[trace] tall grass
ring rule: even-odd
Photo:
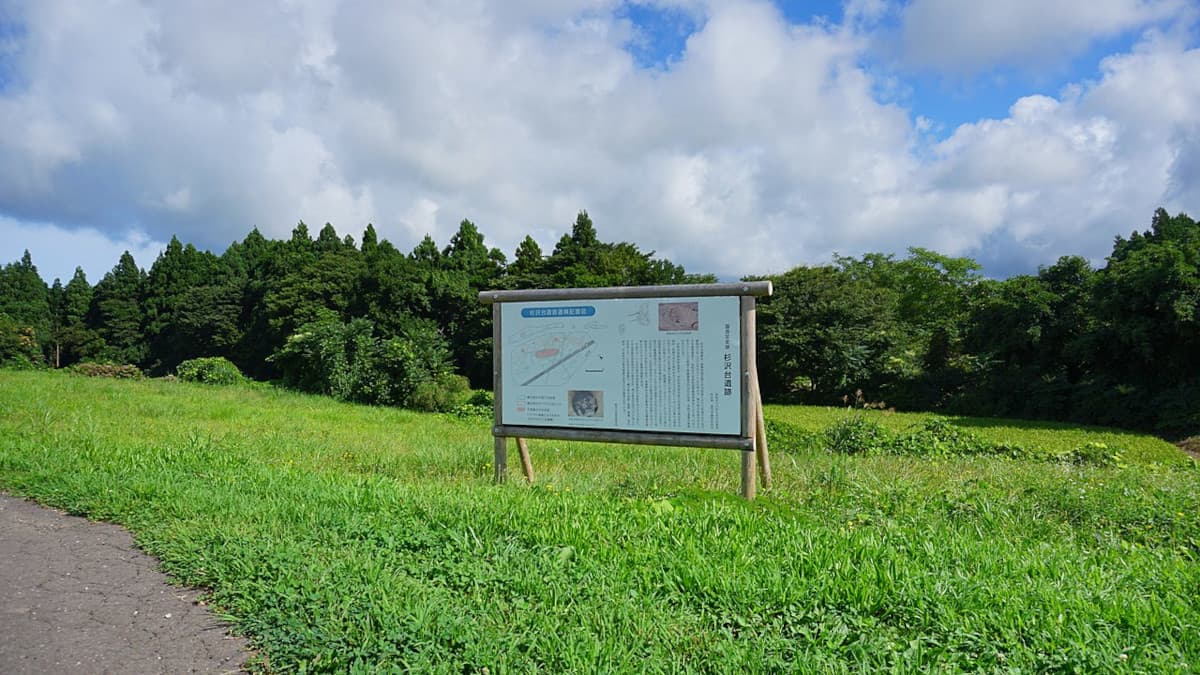
[[[752,503],[737,499],[738,456],[728,451],[533,442],[538,484],[491,485],[489,423],[350,405],[263,388],[215,388],[178,382],[93,380],[53,374],[0,372],[0,487],[83,515],[122,523],[181,582],[211,588],[211,600],[262,650],[261,666],[275,670],[406,670],[456,672],[712,672],[981,670],[1087,672],[1168,672],[1200,669],[1200,471],[1152,438],[1119,434],[1128,462],[1108,468],[984,457],[843,456],[817,451],[774,454],[776,486]],[[978,433],[1020,434],[1024,445],[1112,440],[1110,431],[981,426]],[[818,429],[843,413],[795,408],[768,408],[767,416]]]

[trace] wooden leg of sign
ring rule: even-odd
[[[534,474],[530,456],[526,439],[518,437],[517,444],[522,465],[523,472],[528,482],[531,483],[534,481]]]
[[[497,484],[504,483],[506,478],[507,470],[507,437],[501,436],[495,436],[494,465],[494,479]]]
[[[772,478],[762,401],[760,393],[756,385],[755,390],[756,399],[756,440],[755,444],[763,488],[768,490],[771,486]]]
[[[742,484],[742,496],[748,500],[753,500],[756,495],[757,482],[756,469],[756,451],[752,449],[741,451],[742,459],[742,468],[741,472]]]

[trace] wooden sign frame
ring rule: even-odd
[[[741,495],[753,500],[757,489],[756,473],[760,476],[764,488],[770,487],[771,474],[756,361],[756,297],[771,295],[773,289],[770,281],[750,282],[659,286],[482,291],[478,296],[480,301],[493,306],[494,424],[494,477],[497,484],[506,480],[508,438],[516,438],[525,477],[532,483],[533,470],[527,442],[527,438],[710,448],[740,449],[742,458]],[[542,426],[504,425],[502,417],[504,395],[502,377],[502,303],[519,302],[686,298],[691,297],[738,297],[740,301],[739,326],[741,410],[740,433],[735,435]]]

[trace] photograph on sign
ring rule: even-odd
[[[603,409],[602,405],[603,391],[583,390],[579,391],[574,390],[567,392],[570,403],[569,416],[598,417],[603,418]]]
[[[503,303],[501,307],[501,343],[502,424],[513,425],[728,435],[740,435],[742,408],[740,338],[740,300],[736,297],[698,297],[694,298],[633,298]]]

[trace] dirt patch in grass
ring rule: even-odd
[[[1185,452],[1195,458],[1200,459],[1200,436],[1193,436],[1177,442],[1176,445]]]

